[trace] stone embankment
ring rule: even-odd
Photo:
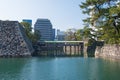
[[[31,56],[31,53],[34,51],[32,47],[31,43],[27,37],[24,31],[24,28],[18,23],[20,22],[14,21],[0,21],[0,57],[5,56],[9,56],[13,57],[18,56]]]
[[[109,58],[116,59],[120,59],[120,45],[115,44],[117,45],[113,44],[115,45],[110,45],[98,46],[96,47],[95,56],[96,57],[100,57]]]

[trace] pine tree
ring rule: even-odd
[[[120,36],[119,38],[120,32],[120,27],[119,23],[120,24],[119,20],[120,16],[120,2],[117,1],[119,0],[85,0],[87,1],[83,3],[79,6],[83,9],[83,13],[86,14],[87,14],[90,16],[82,21],[84,21],[84,23],[86,23],[88,28],[92,28],[90,32],[91,32],[90,34],[94,39],[97,38],[96,40],[103,40],[107,43],[120,43]]]

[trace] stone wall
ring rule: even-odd
[[[97,46],[96,49],[95,53],[95,57],[104,57],[116,59],[120,59],[120,45],[114,45],[116,44],[112,45],[104,45],[103,47],[101,46]]]
[[[84,55],[87,57],[95,57],[95,53],[97,46],[103,46],[104,44],[104,42],[102,41],[96,41],[92,42],[89,46],[86,46],[84,43]]]
[[[0,21],[0,56],[13,56],[11,57],[16,56],[30,56],[33,51],[34,51],[31,44],[24,31],[24,28],[18,23],[20,22],[14,21]]]

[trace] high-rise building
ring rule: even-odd
[[[58,28],[57,33],[56,39],[59,41],[64,41],[65,39],[65,32],[64,31],[60,31]]]
[[[52,27],[52,25],[50,21],[51,20],[45,19],[37,19],[37,20],[34,26],[34,30],[37,31],[37,29],[40,33],[40,41],[53,41],[55,37],[55,31]]]
[[[52,33],[53,31],[53,40],[55,40],[55,29],[53,29]]]

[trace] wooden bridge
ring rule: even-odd
[[[45,56],[83,56],[83,54],[84,42],[82,41],[41,41],[37,43],[36,46],[34,46],[36,50],[35,54],[36,52],[36,55]]]

